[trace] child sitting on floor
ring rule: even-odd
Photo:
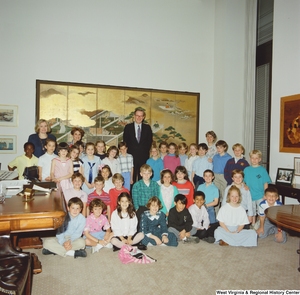
[[[145,246],[163,245],[173,246],[177,246],[178,244],[176,236],[172,233],[168,232],[168,230],[166,222],[166,218],[165,214],[161,211],[162,205],[159,199],[155,197],[150,198],[146,206],[149,210],[146,211],[142,214],[140,224],[140,230],[144,235],[142,242]]]
[[[80,257],[86,257],[87,255],[85,248],[85,240],[81,237],[86,223],[85,217],[81,213],[83,206],[82,202],[79,198],[75,197],[68,200],[68,213],[65,218],[64,224],[59,228],[57,232],[56,237],[51,237],[43,239],[43,247],[42,253],[45,255],[53,254],[56,255],[56,254],[64,257],[71,256],[75,258]]]
[[[84,232],[86,244],[88,246],[92,246],[92,254],[99,251],[102,247],[112,248],[110,241],[113,235],[110,229],[110,225],[108,220],[106,216],[101,213],[106,209],[106,204],[101,200],[96,198],[91,201],[89,205],[89,211],[92,213],[87,217]]]
[[[277,189],[273,187],[268,187],[265,191],[264,199],[259,205],[259,214],[260,226],[257,231],[259,238],[264,238],[272,234],[275,234],[275,239],[274,237],[275,242],[281,243],[285,243],[287,240],[287,236],[286,232],[272,223],[270,222],[268,218],[266,218],[265,213],[264,213],[266,209],[272,206],[279,206],[284,205],[277,199],[279,198]]]
[[[169,212],[168,221],[168,230],[170,233],[174,233],[178,240],[182,241],[185,243],[199,243],[199,238],[192,236],[196,234],[197,230],[193,225],[192,217],[189,211],[186,207],[187,200],[186,196],[180,194],[176,195],[174,200],[175,202],[175,207],[171,208]]]
[[[124,192],[119,195],[117,202],[117,209],[113,211],[111,218],[111,227],[113,231],[114,235],[111,241],[114,251],[118,251],[124,244],[131,245],[137,245],[140,250],[146,250],[147,248],[146,246],[138,244],[144,237],[144,234],[140,232],[139,234],[137,231],[137,225],[138,221],[135,213],[131,197],[130,197],[129,193]]]
[[[221,207],[218,213],[217,218],[220,224],[220,225],[215,231],[215,239],[217,243],[218,241],[220,246],[241,246],[248,247],[257,246],[257,235],[254,229],[245,230],[244,225],[249,223],[245,209],[240,205],[242,198],[239,188],[233,185],[229,189],[227,197],[227,203]]]
[[[194,204],[188,208],[193,220],[193,227],[197,227],[197,232],[193,235],[209,243],[215,243],[214,234],[215,229],[219,226],[219,223],[217,222],[210,225],[209,216],[206,209],[204,204],[205,202],[205,194],[201,191],[195,191],[194,196]]]

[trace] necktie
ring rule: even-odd
[[[141,134],[141,130],[140,125],[138,125],[137,134],[137,141],[140,142]]]
[[[89,161],[88,163],[90,168],[89,171],[89,178],[88,182],[91,183],[92,183],[93,179],[93,172],[92,168],[94,167],[95,163],[92,163],[92,165]]]

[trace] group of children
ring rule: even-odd
[[[216,142],[216,135],[212,130],[206,133],[207,143],[192,144],[188,147],[184,142],[180,144],[161,142],[158,147],[152,145],[149,159],[140,169],[141,180],[134,183],[133,174],[133,157],[127,153],[126,142],[120,142],[118,146],[110,146],[107,151],[103,141],[99,141],[95,144],[88,142],[83,150],[75,144],[59,143],[56,150],[56,141],[47,138],[45,147],[46,153],[38,158],[39,176],[40,181],[54,181],[63,192],[68,206],[68,214],[64,224],[59,230],[56,239],[45,239],[43,254],[58,254],[63,256],[86,257],[85,246],[92,247],[92,253],[98,252],[103,246],[117,250],[126,244],[138,246],[142,250],[151,245],[162,245],[177,246],[179,241],[186,243],[198,243],[200,238],[209,243],[217,242],[221,245],[244,246],[257,246],[257,235],[264,237],[273,233],[277,242],[286,242],[286,233],[268,221],[263,214],[267,207],[281,204],[278,200],[278,194],[276,190],[267,186],[271,181],[266,169],[259,165],[262,156],[260,151],[255,150],[250,153],[251,166],[244,158],[244,148],[240,143],[233,146],[234,158],[227,153],[228,145],[223,139]],[[30,151],[35,147],[30,143],[25,143],[24,148],[26,158],[34,157]],[[260,225],[254,230],[258,213]],[[9,164],[10,169],[16,167],[16,161]]]

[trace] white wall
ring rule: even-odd
[[[279,152],[280,129],[280,101],[281,97],[300,93],[300,54],[299,56],[300,48],[300,1],[296,0],[291,0],[287,2],[283,0],[274,0],[274,18],[273,41],[273,46],[272,99],[271,133],[270,164],[270,176],[274,181],[276,177],[277,168],[281,167],[286,168],[294,168],[294,157],[299,157],[300,151],[294,154],[290,153],[283,153]],[[295,182],[299,184],[300,182],[300,177],[296,177]],[[300,104],[299,106],[299,113],[300,111]]]
[[[214,102],[212,111],[215,131],[219,139],[225,140],[229,146],[228,152],[234,155],[231,149],[232,145],[238,142],[242,143],[244,118],[243,119],[244,95],[244,90],[245,84],[243,80],[245,64],[244,65],[245,53],[245,21],[246,3],[243,1],[217,1],[215,18],[214,73],[214,87],[213,92]]]
[[[35,79],[161,89],[183,91],[200,92],[200,141],[205,141],[204,133],[208,130],[214,130],[231,145],[236,142],[242,142],[243,123],[242,112],[235,111],[243,108],[244,83],[243,78],[245,39],[245,0],[191,0],[187,1],[161,0],[117,0],[113,1],[97,0],[78,1],[70,0],[61,1],[57,0],[48,1],[32,0],[0,0],[0,68],[0,104],[15,104],[19,106],[19,128],[0,128],[0,135],[16,134],[18,138],[18,147],[17,154],[0,155],[0,161],[4,167],[16,156],[23,153],[22,146],[34,129],[35,119]]]

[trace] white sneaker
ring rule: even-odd
[[[107,244],[103,247],[109,248],[109,249],[113,248],[113,245],[110,243]]]
[[[98,245],[92,247],[92,254],[97,253],[95,252],[99,252],[100,249],[104,247],[100,244],[96,244]]]

